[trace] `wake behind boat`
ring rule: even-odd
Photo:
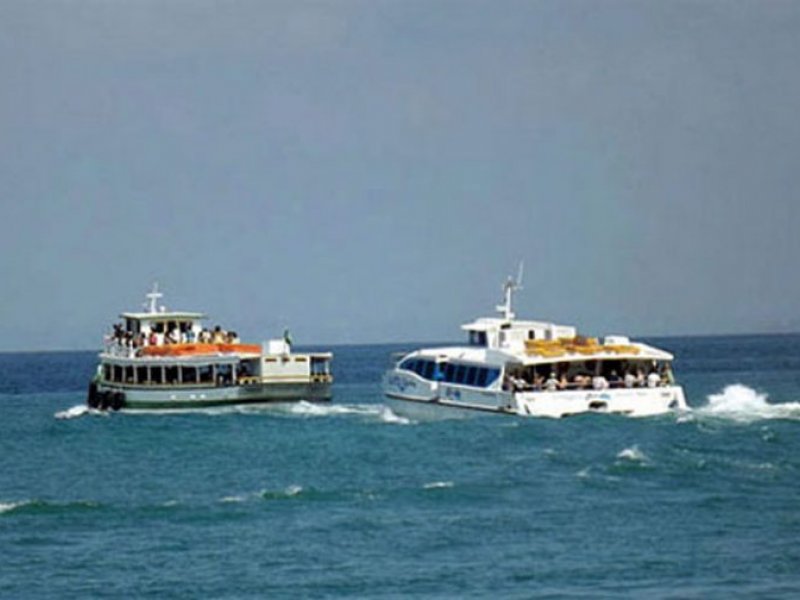
[[[405,355],[383,377],[383,390],[393,411],[413,417],[473,411],[544,417],[563,417],[586,412],[605,412],[636,416],[648,416],[687,408],[683,388],[675,382],[672,369],[673,356],[668,352],[623,336],[606,336],[602,341],[577,335],[575,327],[546,322],[517,320],[512,310],[512,294],[521,286],[521,272],[516,283],[510,277],[504,286],[504,303],[496,307],[501,316],[497,318],[480,318],[461,327],[468,333],[469,345],[421,349]]]
[[[197,312],[169,311],[156,303],[162,296],[156,286],[147,296],[150,308],[145,312],[122,313],[123,324],[115,325],[111,334],[106,337],[97,373],[89,388],[87,403],[91,408],[114,409],[184,408],[271,401],[310,400],[330,400],[333,379],[330,371],[331,353],[293,353],[287,330],[283,339],[275,339],[259,344],[242,344],[235,333],[224,331],[219,325],[210,331],[202,326],[205,315]]]

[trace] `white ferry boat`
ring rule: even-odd
[[[149,308],[146,312],[127,312],[120,315],[123,321],[106,337],[96,376],[89,386],[87,404],[93,408],[108,409],[183,408],[258,402],[299,400],[318,401],[331,399],[331,353],[293,353],[287,330],[283,339],[270,340],[261,344],[242,344],[235,333],[223,331],[219,325],[212,330],[203,327],[204,313],[168,310],[156,304],[162,296],[155,285],[153,291],[148,294]]]
[[[384,375],[383,388],[391,409],[408,416],[424,418],[453,412],[476,411],[538,417],[563,417],[588,412],[614,413],[633,416],[648,416],[687,408],[683,388],[674,381],[672,366],[673,354],[623,336],[606,336],[602,341],[577,335],[575,327],[546,322],[517,320],[512,310],[512,293],[520,288],[521,272],[516,283],[510,277],[504,286],[504,303],[496,308],[501,316],[497,318],[482,318],[461,326],[468,334],[468,346],[420,349],[405,355]]]

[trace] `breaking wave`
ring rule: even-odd
[[[617,454],[617,458],[620,459],[636,463],[644,463],[648,462],[648,458],[635,444],[634,446],[624,449]]]
[[[720,393],[710,395],[708,404],[694,410],[693,413],[698,416],[722,418],[745,423],[761,420],[772,419],[789,419],[800,420],[800,402],[774,403],[769,403],[767,394],[761,393],[747,386],[740,384],[733,384],[725,387]]]
[[[0,502],[0,515],[7,514],[21,513],[30,514],[55,514],[67,512],[91,510],[99,508],[102,506],[95,502],[85,501],[63,502],[54,502],[39,500],[24,500],[15,502]]]
[[[427,490],[438,489],[445,489],[454,487],[454,483],[451,481],[436,481],[428,483],[423,485],[423,489]]]

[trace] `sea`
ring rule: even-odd
[[[658,338],[649,341],[676,354],[675,375],[684,386],[691,409],[681,414],[644,418],[591,414],[557,420],[495,415],[415,421],[389,410],[380,392],[380,379],[393,353],[413,348],[416,344],[334,346],[334,401],[172,412],[100,413],[84,408],[85,390],[97,364],[95,352],[0,353],[0,598],[554,598],[749,598],[794,599],[800,597],[800,335]]]

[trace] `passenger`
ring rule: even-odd
[[[186,335],[186,343],[194,343],[196,338],[195,332],[193,328],[188,328],[185,335]]]
[[[545,382],[545,389],[548,391],[556,391],[558,388],[558,380],[555,372],[551,372],[549,378]]]
[[[609,387],[614,388],[620,387],[621,383],[621,380],[616,370],[612,370],[610,374],[608,379]]]
[[[170,344],[176,344],[180,342],[180,335],[177,329],[173,327],[168,333],[165,340],[165,343]]]
[[[543,376],[539,373],[535,373],[533,381],[533,389],[538,391],[543,389],[545,380]]]
[[[568,389],[569,385],[569,384],[566,372],[565,371],[561,373],[558,383],[558,389],[560,390],[564,390]]]
[[[604,390],[608,388],[609,384],[605,377],[599,374],[592,377],[592,385],[593,389],[598,390]]]
[[[239,344],[240,340],[236,332],[231,332],[229,334],[228,333],[229,343],[234,344]]]
[[[673,384],[674,378],[669,364],[663,364],[661,371],[661,386],[668,386]]]
[[[151,330],[148,339],[148,345],[153,346],[159,345],[158,344],[158,338],[157,334],[155,330]]]
[[[638,387],[644,387],[646,383],[644,373],[642,368],[641,367],[637,367],[636,378],[636,383]]]
[[[225,332],[222,331],[221,327],[219,325],[215,326],[215,327],[211,337],[211,343],[218,344],[225,343]]]
[[[647,377],[647,388],[654,388],[659,386],[661,378],[657,370],[653,368],[650,373]]]
[[[624,384],[626,388],[631,388],[635,387],[636,383],[636,376],[630,371],[626,371],[624,378]]]

